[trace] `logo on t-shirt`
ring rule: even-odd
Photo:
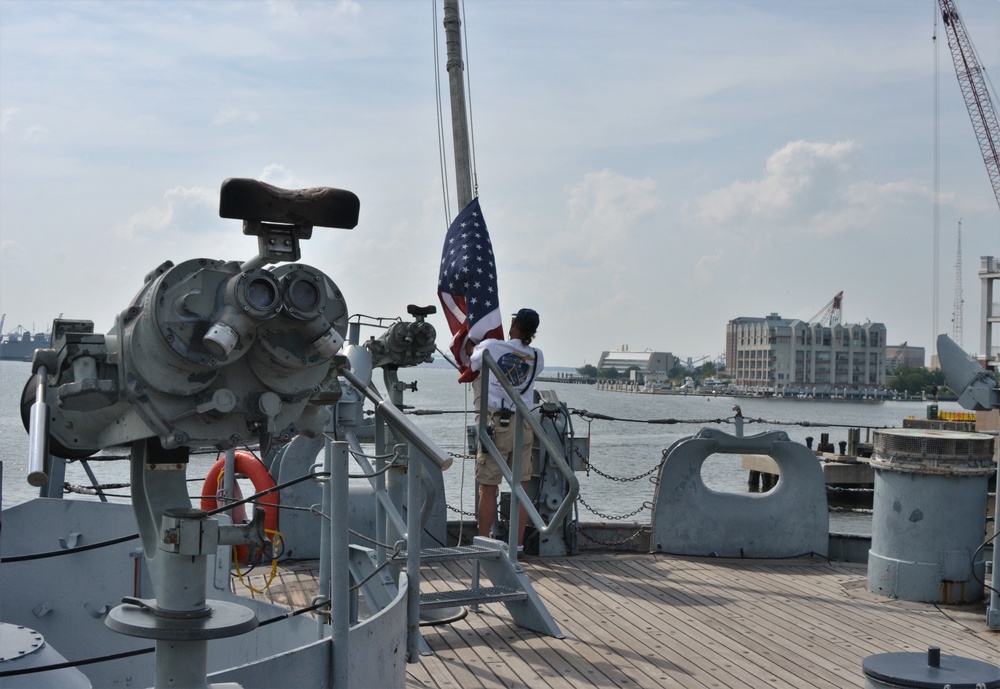
[[[514,352],[509,352],[500,356],[497,362],[506,379],[512,386],[519,387],[528,381],[534,359],[531,355]]]

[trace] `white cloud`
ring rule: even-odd
[[[176,199],[205,205],[211,207],[217,204],[219,195],[218,191],[203,187],[175,187],[165,192],[164,197],[169,201]]]
[[[737,182],[704,195],[686,210],[686,222],[699,228],[741,238],[752,246],[754,251],[780,237],[824,237],[840,235],[864,228],[889,205],[909,197],[927,193],[921,185],[904,181],[881,184],[860,178],[866,173],[861,164],[861,148],[854,140],[833,143],[800,141],[789,142],[768,157],[763,175],[759,180]]]
[[[10,240],[0,240],[0,265],[4,270],[11,269],[11,270],[27,261],[27,253],[22,245],[18,242]]]
[[[163,196],[164,201],[162,205],[149,207],[130,216],[118,230],[118,235],[131,240],[143,241],[155,239],[160,240],[168,231],[172,234],[204,233],[210,217],[216,211],[218,204],[218,192],[204,187],[175,187],[166,191]]]
[[[267,0],[266,4],[268,9],[268,13],[272,15],[284,18],[297,18],[298,14],[295,2],[291,0]]]
[[[821,143],[794,141],[774,152],[766,161],[764,175],[760,180],[748,182],[738,181],[726,188],[709,193],[697,202],[696,215],[700,221],[714,225],[724,225],[734,221],[744,222],[755,219],[775,220],[804,215],[808,217],[828,207],[829,202],[838,197],[859,150],[855,142]]]
[[[172,223],[173,217],[173,204],[168,203],[167,205],[158,207],[149,207],[130,216],[119,232],[121,236],[130,239],[140,239],[148,235],[158,234]]]
[[[36,143],[42,141],[47,138],[49,130],[43,126],[39,125],[31,125],[25,129],[23,136],[24,140],[30,143]]]
[[[627,177],[607,169],[586,174],[581,182],[568,190],[569,229],[558,238],[562,250],[570,250],[589,258],[605,255],[613,242],[623,241],[634,234],[635,224],[661,206],[655,180],[649,178],[639,179]]]
[[[218,111],[213,118],[212,125],[220,125],[238,122],[254,123],[260,121],[260,116],[255,110],[249,109],[242,109],[233,107],[229,107]]]
[[[0,113],[0,133],[15,134],[15,129],[13,123],[18,120],[22,109],[18,107],[11,107],[2,110]],[[20,130],[20,139],[30,143],[37,143],[47,138],[49,131],[46,127],[39,125],[29,125]]]
[[[700,257],[695,263],[689,281],[689,286],[693,288],[698,288],[707,286],[715,282],[718,272],[718,268],[723,255],[721,250],[709,255]]]
[[[7,108],[0,111],[0,133],[6,132],[8,127],[14,120],[20,111],[20,108],[14,107]]]
[[[259,179],[269,184],[283,188],[289,189],[306,188],[308,184],[289,170],[279,164],[270,164],[264,168]]]

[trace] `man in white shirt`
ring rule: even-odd
[[[476,345],[470,357],[470,368],[481,371],[483,353],[488,350],[498,364],[507,382],[517,390],[521,398],[529,408],[533,405],[534,381],[545,366],[541,350],[529,346],[539,325],[539,317],[536,311],[524,307],[512,316],[508,340],[487,339]],[[531,453],[534,436],[528,423],[518,416],[510,397],[492,374],[488,390],[488,426],[492,440],[509,467],[513,461],[515,422],[522,421],[521,483],[524,487],[530,479],[532,470]],[[494,459],[480,448],[477,454],[475,475],[480,485],[478,508],[478,532],[480,536],[489,536],[496,518],[498,486],[503,482],[502,474]],[[522,506],[520,511],[518,541],[518,550],[522,549],[527,516]]]

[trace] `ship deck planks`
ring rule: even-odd
[[[591,552],[568,558],[531,558],[524,562],[525,569],[566,639],[551,638],[514,625],[503,604],[483,606],[452,623],[421,627],[432,654],[407,667],[407,687],[417,689],[622,687],[628,689],[661,688],[708,689],[752,687],[838,689],[863,686],[862,661],[870,655],[893,652],[925,652],[929,646],[940,646],[943,657],[954,655],[995,663],[1000,659],[1000,633],[986,629],[985,603],[958,606],[927,604],[888,599],[866,591],[866,565],[806,557],[783,560],[739,560],[679,557],[656,554]],[[315,592],[316,562],[293,562],[279,568],[277,578],[265,594],[253,594],[294,608],[307,606]],[[468,564],[450,562],[424,566],[421,588],[438,591],[469,585]],[[263,575],[252,575],[254,585],[260,589]]]

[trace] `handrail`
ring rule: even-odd
[[[373,489],[373,494],[377,502],[386,513],[397,533],[401,535],[407,534],[407,528],[403,518],[393,503],[384,486],[377,485],[375,479],[377,475],[376,470],[364,455],[363,450],[354,431],[348,431],[346,435],[355,460],[361,467]]]
[[[377,481],[378,472],[365,455],[356,434],[353,430],[347,429],[345,435],[354,459],[359,465],[373,489],[373,495],[381,508],[385,511],[399,535],[405,538],[408,532],[408,528],[403,517],[397,509],[384,486],[380,486]],[[420,520],[421,524],[425,523],[434,503],[434,495],[427,490],[426,469],[422,467],[419,473],[421,482],[425,487],[425,492],[428,496],[420,509]]]
[[[414,445],[442,471],[447,470],[455,461],[442,450],[421,430],[414,424],[394,405],[389,401],[384,399],[347,368],[341,368],[339,372],[348,382],[372,402],[375,407],[375,411],[382,415],[391,428],[403,438]]]
[[[579,494],[579,481],[560,450],[544,431],[527,406],[516,389],[507,381],[495,360],[489,351],[484,351],[482,359],[484,365],[481,372],[482,388],[480,403],[478,433],[479,441],[496,463],[516,499],[526,510],[527,515],[541,535],[547,536],[555,533],[573,506]],[[535,436],[554,460],[555,466],[568,483],[568,492],[547,525],[544,521],[522,487],[520,481],[514,479],[513,473],[486,432],[489,376],[491,370],[496,376],[498,381],[514,403],[518,416],[529,424]],[[515,430],[515,440],[514,457],[519,458],[521,451],[520,424]],[[511,504],[511,519],[515,518],[517,504]]]

